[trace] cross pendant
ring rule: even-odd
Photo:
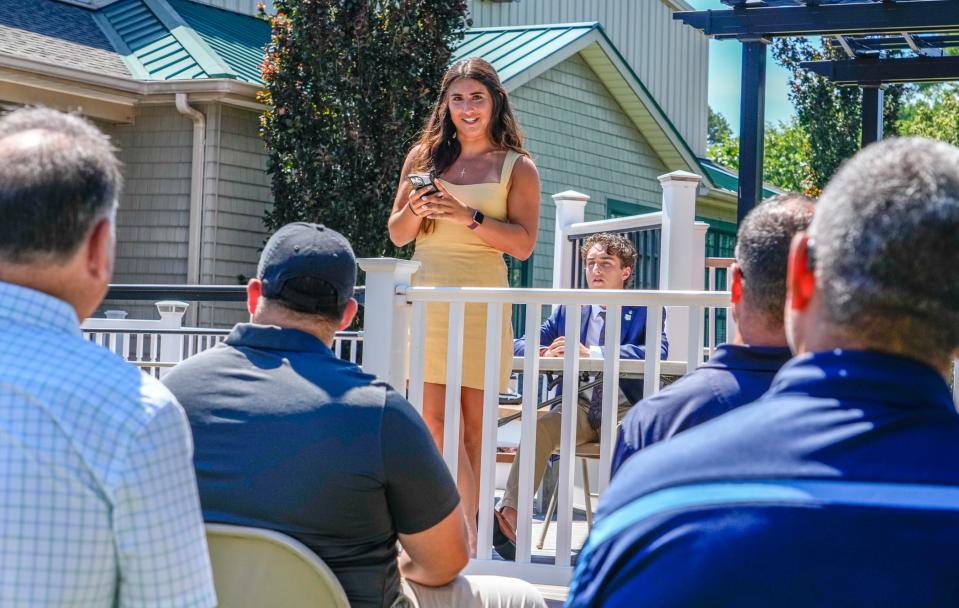
[[[466,169],[465,167],[461,169],[459,173],[460,177],[461,178],[465,177]]]

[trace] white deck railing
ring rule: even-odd
[[[88,318],[82,327],[84,337],[116,353],[139,367],[146,373],[158,378],[178,363],[223,341],[230,333],[229,329],[182,327],[181,323],[188,306],[186,302],[172,301],[156,302],[160,317],[158,320],[115,318]],[[336,335],[332,349],[336,356],[360,364],[362,355],[363,331],[339,331]]]
[[[607,305],[607,351],[613,355],[602,362],[604,396],[600,438],[600,496],[607,486],[615,438],[619,379],[624,368],[633,376],[653,379],[644,383],[644,396],[658,391],[663,362],[659,358],[664,307],[684,308],[689,329],[685,351],[692,354],[683,361],[669,361],[670,372],[678,374],[702,364],[703,324],[705,309],[728,306],[729,293],[717,292],[454,288],[408,287],[408,277],[417,266],[404,260],[360,260],[367,273],[367,320],[391,318],[390,323],[367,325],[367,340],[377,344],[376,352],[368,355],[365,370],[391,380],[397,388],[408,383],[409,399],[416,409],[422,410],[427,303],[449,304],[445,421],[443,455],[451,473],[456,476],[460,419],[460,401],[465,305],[470,304],[487,306],[485,369],[493,371],[485,377],[480,485],[478,551],[468,570],[473,573],[506,574],[542,584],[568,584],[573,556],[572,531],[574,468],[570,458],[560,458],[556,552],[551,564],[531,562],[533,496],[536,489],[533,478],[533,460],[540,361],[538,340],[544,305],[567,305],[566,339],[571,343],[578,343],[581,306]],[[518,505],[517,558],[514,564],[492,559],[492,514],[496,453],[501,333],[503,304],[526,304],[524,376]],[[619,357],[620,319],[622,306],[647,306],[646,361],[621,361]],[[563,377],[574,381],[564,381],[562,404],[576,404],[581,362],[572,348],[563,360]],[[572,455],[575,442],[575,405],[563,407],[560,453]],[[393,297],[382,301],[371,298],[371,292],[391,281]]]

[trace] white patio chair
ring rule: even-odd
[[[293,538],[271,530],[213,523],[205,525],[219,608],[260,608],[270,606],[289,608],[349,608],[347,597],[341,585],[327,565],[307,547]]]

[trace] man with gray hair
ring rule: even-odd
[[[595,526],[578,562],[567,606],[720,605],[753,606],[942,606],[955,604],[959,587],[952,560],[959,547],[959,417],[945,377],[959,346],[959,148],[915,137],[872,145],[843,166],[821,195],[810,230],[794,239],[788,264],[786,323],[790,344],[797,356],[783,367],[765,397],[626,461],[604,497]]]
[[[46,109],[23,109],[0,118],[0,288],[0,512],[0,603],[4,606],[214,606],[216,602],[192,464],[192,443],[185,415],[171,394],[159,383],[109,351],[83,339],[79,323],[93,312],[106,293],[114,261],[114,218],[121,181],[119,167],[108,138],[84,119]]]
[[[797,233],[807,229],[813,215],[813,201],[799,194],[784,194],[767,200],[748,214],[739,229],[734,263],[729,269],[732,315],[736,322],[736,333],[731,343],[719,345],[708,361],[658,393],[637,403],[625,417],[621,426],[612,465],[613,476],[631,454],[756,400],[768,390],[776,373],[792,356],[787,344],[784,317],[787,260],[792,239]]]

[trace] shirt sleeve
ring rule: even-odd
[[[448,516],[459,503],[458,490],[422,418],[409,403],[393,390],[388,390],[384,412],[381,437],[386,485],[386,494],[390,512],[399,533],[414,534],[431,528]]]
[[[158,383],[145,382],[144,398],[157,408],[151,420],[131,442],[117,488],[114,509],[114,521],[119,573],[118,607],[209,607],[217,605],[192,459],[193,448],[190,429],[183,411],[172,395]]]

